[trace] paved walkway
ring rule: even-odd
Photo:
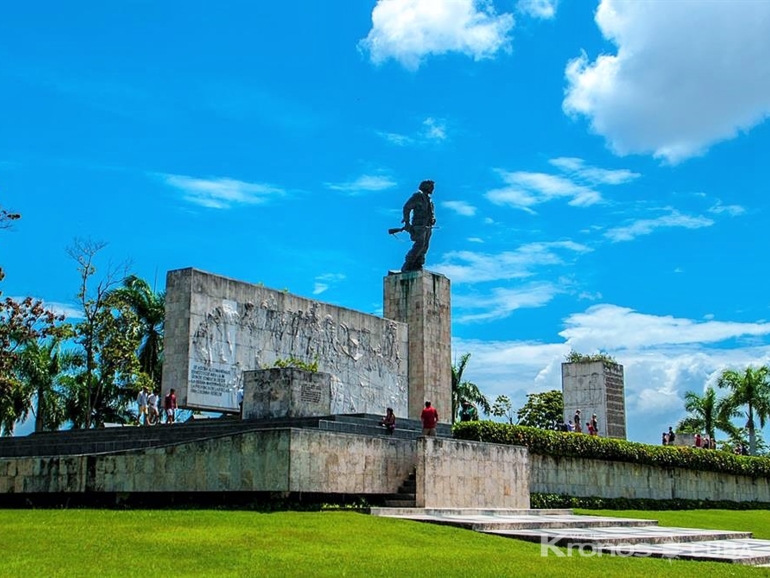
[[[540,543],[544,555],[559,555],[557,547],[625,556],[652,557],[723,562],[756,565],[770,565],[770,540],[753,539],[751,532],[709,530],[657,526],[657,521],[602,516],[576,515],[568,510],[491,510],[457,509],[381,508],[371,508],[372,515],[393,517],[429,523],[449,525],[501,536]]]

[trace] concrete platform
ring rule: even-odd
[[[372,515],[386,516],[436,524],[448,525],[541,544],[541,555],[563,555],[563,548],[577,550],[582,554],[596,556],[597,552],[622,557],[648,557],[732,563],[760,566],[770,565],[770,540],[753,539],[751,532],[709,530],[658,526],[656,521],[603,516],[577,515],[568,510],[437,510],[372,508]]]

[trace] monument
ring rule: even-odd
[[[599,436],[626,440],[625,398],[624,391],[624,371],[622,365],[606,360],[596,360],[593,361],[562,362],[562,388],[564,404],[564,421],[571,420],[577,409],[581,409],[583,431],[587,432],[585,425],[595,413],[597,417]]]

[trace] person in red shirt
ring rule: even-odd
[[[175,393],[175,389],[172,388],[169,393],[165,396],[164,401],[164,407],[166,414],[166,423],[171,424],[175,422],[175,411],[177,407],[177,401]]]
[[[438,413],[436,409],[432,407],[430,401],[425,401],[425,408],[421,414],[421,419],[423,427],[423,436],[435,436],[437,423],[439,419]]]

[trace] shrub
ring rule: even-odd
[[[453,426],[453,436],[458,439],[524,446],[533,454],[635,463],[667,468],[678,468],[748,476],[756,478],[770,478],[770,458],[740,456],[727,452],[676,446],[659,446],[575,433],[560,432],[488,421],[460,422]]]

